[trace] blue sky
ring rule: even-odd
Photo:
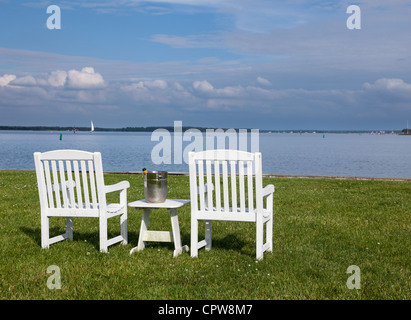
[[[88,126],[92,119],[97,127],[169,126],[179,119],[186,126],[198,126],[272,129],[319,129],[342,130],[348,129],[387,130],[403,129],[411,118],[411,0],[320,1],[296,0],[269,1],[265,0],[173,0],[151,1],[123,0],[61,1],[0,0],[0,125]],[[348,5],[357,4],[361,10],[361,30],[349,30],[346,25]],[[45,24],[49,16],[46,11],[49,5],[58,5],[61,10],[61,30],[49,30]]]

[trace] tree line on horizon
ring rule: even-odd
[[[90,131],[90,127],[72,127],[50,126],[0,126],[0,130],[7,130],[14,131],[12,130],[29,131],[73,131],[71,132],[79,131],[83,131],[87,132]],[[165,129],[171,132],[175,130],[173,126],[150,126],[148,127],[135,127],[113,128],[103,128],[95,127],[93,131],[108,132],[152,132],[158,129]],[[263,133],[322,133],[320,134],[329,133],[363,133],[374,132],[371,130],[307,130],[309,129],[301,130],[298,129],[294,130],[273,130],[263,129],[265,130],[258,130]],[[183,132],[190,129],[197,129],[205,133],[207,129],[216,129],[218,128],[183,126],[182,129]],[[400,130],[388,130],[389,132],[393,132],[398,134],[407,135],[411,135],[411,129],[406,129]],[[220,129],[226,130],[229,128],[221,128]],[[383,132],[378,130],[377,130],[377,132]]]

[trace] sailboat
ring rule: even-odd
[[[92,120],[91,123],[91,128],[90,133],[93,133],[94,131],[94,125]]]

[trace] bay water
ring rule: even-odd
[[[379,135],[352,133],[345,134],[341,133],[316,133],[260,133],[258,150],[262,153],[263,165],[263,173],[268,174],[291,175],[322,175],[398,178],[411,178],[411,136],[405,136],[393,134],[385,134]],[[34,170],[33,153],[37,151],[42,152],[59,149],[74,149],[92,152],[99,151],[102,155],[104,172],[134,172],[146,167],[149,171],[162,170],[170,172],[188,172],[188,165],[183,161],[174,164],[174,145],[171,146],[171,162],[158,164],[153,162],[152,152],[161,141],[152,141],[152,132],[78,132],[22,131],[0,131],[0,170]],[[184,141],[180,148],[183,152],[190,142]],[[252,145],[249,141],[249,150]]]

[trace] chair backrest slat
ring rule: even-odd
[[[68,190],[68,198],[69,208],[76,208],[75,198],[74,189],[74,183],[72,173],[72,167],[71,162],[70,160],[66,160],[67,178],[67,182],[66,186]]]
[[[63,203],[63,207],[66,208],[68,207],[68,198],[66,180],[66,176],[64,167],[64,163],[62,160],[58,160],[58,164],[60,175],[61,190]]]
[[[79,170],[79,165],[78,161],[73,160],[73,164],[75,181],[76,191],[77,197],[76,202],[78,206],[82,206],[83,200],[82,195],[82,191],[80,179]]]
[[[190,185],[191,207],[193,211],[198,211],[198,194],[197,173],[196,166],[197,166],[195,161],[189,161],[189,169],[190,175],[189,173]]]
[[[202,161],[198,163],[199,182],[199,186],[200,208],[201,210],[205,210],[205,189],[204,176],[203,163]]]
[[[212,176],[211,161],[207,159],[206,164],[207,183],[207,186],[209,186],[213,185]],[[207,193],[207,207],[209,208],[213,208],[213,191],[212,193],[210,188],[209,191]]]
[[[49,208],[54,208],[54,202],[53,195],[52,191],[53,187],[51,180],[50,174],[50,170],[49,161],[44,161],[44,166],[46,181],[46,186],[48,198],[48,202]]]
[[[214,184],[215,192],[216,206],[216,210],[217,212],[221,212],[221,208],[222,208],[221,204],[221,200],[220,181],[220,164],[218,160],[217,160],[215,161],[214,162],[214,174],[215,182]]]
[[[52,175],[53,179],[54,193],[56,202],[56,206],[57,208],[61,208],[61,203],[60,188],[58,176],[57,169],[56,161],[54,160],[51,161],[52,169]]]
[[[43,210],[48,207],[48,205],[47,192],[45,186],[45,178],[44,174],[45,174],[43,161],[42,163],[41,159],[41,155],[40,152],[36,152],[35,154],[34,152],[34,159],[36,172],[36,176],[38,184],[38,188],[40,204],[42,210]]]
[[[253,211],[254,207],[253,194],[253,177],[252,170],[253,170],[251,161],[247,161],[247,173],[248,191],[248,208],[250,212]]]
[[[224,206],[224,210],[225,212],[229,212],[229,197],[228,180],[228,176],[227,161],[222,160],[223,176],[223,190]]]
[[[244,161],[240,160],[239,163],[239,182],[240,200],[240,210],[241,212],[245,212],[245,195],[244,176]]]
[[[91,197],[93,205],[93,208],[97,208],[97,196],[96,187],[95,176],[95,172],[93,164],[93,161],[88,161],[88,165],[90,182],[90,189],[92,197]]]
[[[255,173],[256,177],[260,177],[259,179],[255,179],[256,191],[256,207],[259,208],[263,208],[263,204],[262,189],[263,191],[262,182],[262,163],[261,154],[257,152],[256,156],[255,167]]]
[[[81,168],[81,172],[83,187],[84,196],[85,206],[86,209],[90,209],[90,205],[89,188],[88,180],[87,175],[87,169],[86,164],[84,160],[81,160],[80,163]]]
[[[233,212],[237,212],[237,188],[236,169],[236,161],[230,160],[230,166],[231,186],[231,202],[232,210]]]

